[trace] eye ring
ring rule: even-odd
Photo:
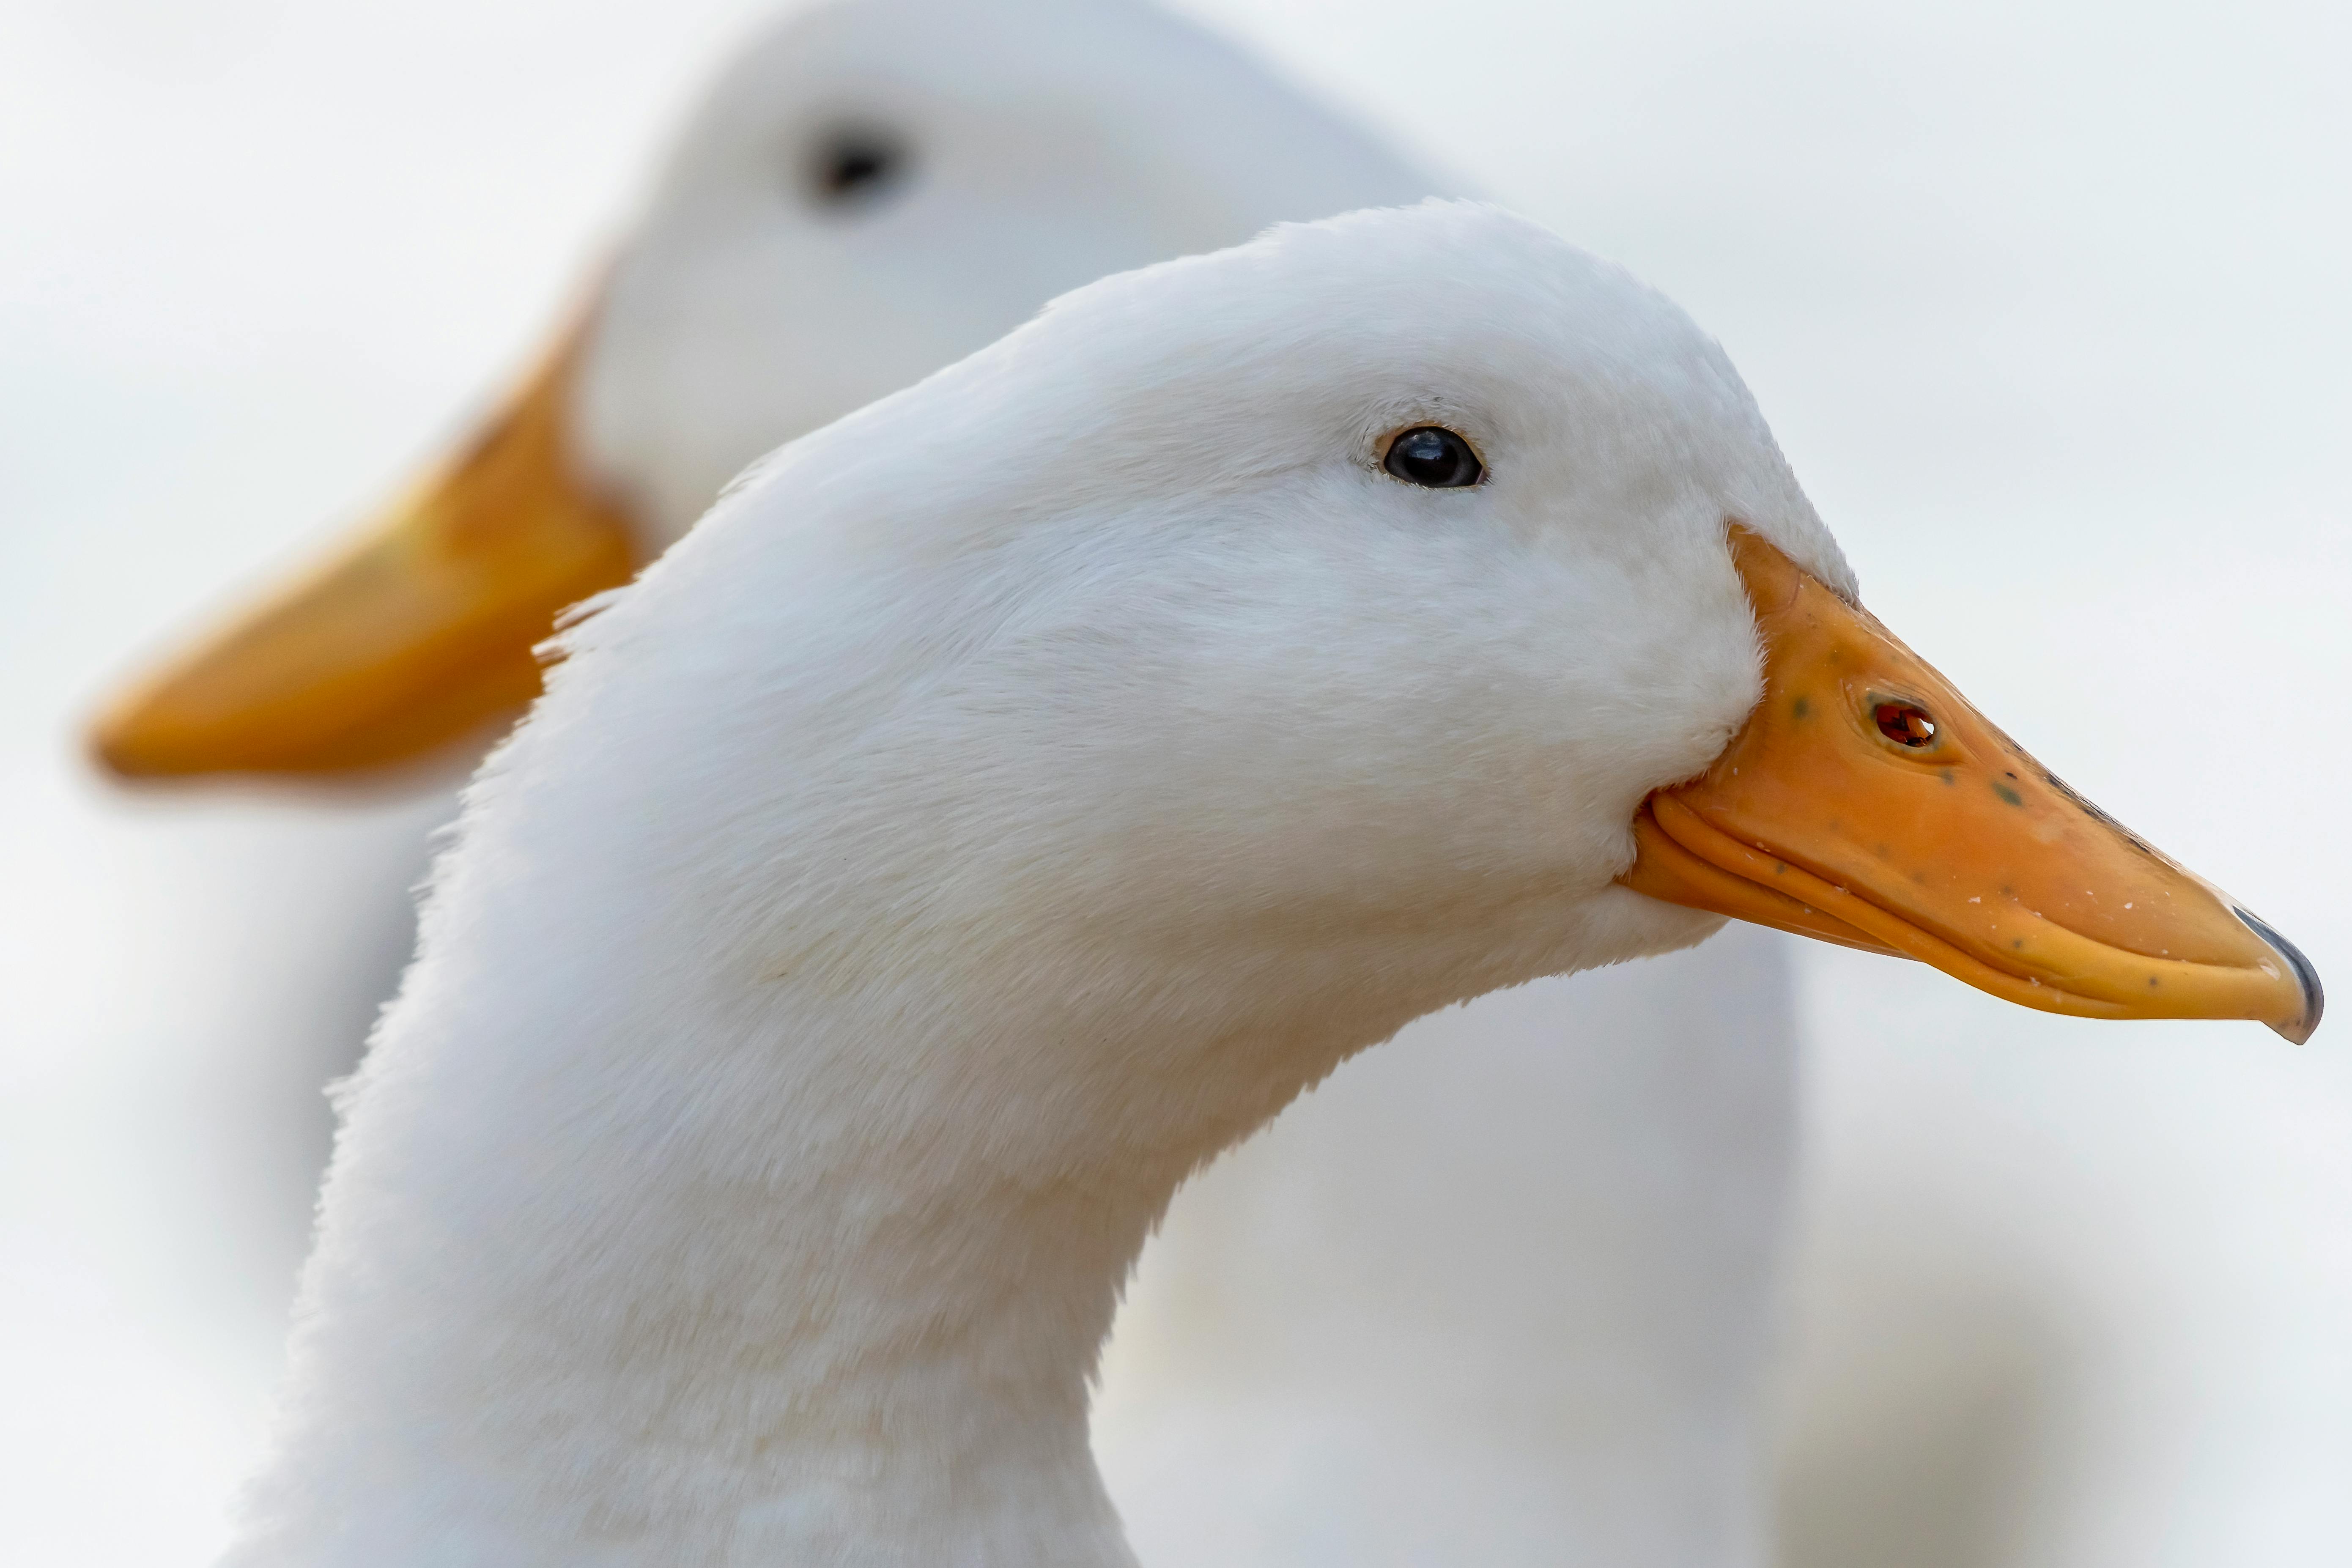
[[[1381,468],[1393,478],[1422,488],[1436,489],[1468,488],[1483,483],[1488,473],[1481,457],[1465,436],[1442,425],[1420,424],[1397,431],[1381,444]]]

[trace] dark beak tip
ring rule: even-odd
[[[2315,969],[2302,951],[2262,920],[2242,907],[2232,906],[2232,912],[2258,936],[2285,960],[2297,980],[2303,997],[2303,1014],[2292,1026],[2274,1025],[2271,1026],[2279,1035],[2298,1046],[2306,1042],[2316,1030],[2324,1014],[2325,992]]]

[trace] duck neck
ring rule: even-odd
[[[1193,1030],[1139,1031],[1132,1005],[1089,1008],[1052,985],[978,984],[835,997],[787,983],[746,996],[711,974],[680,991],[676,952],[541,978],[536,1005],[470,994],[461,973],[434,963],[431,931],[423,959],[363,1077],[331,1177],[309,1278],[282,1460],[261,1490],[265,1541],[235,1563],[457,1560],[707,1562],[1102,1567],[1132,1563],[1087,1447],[1087,1385],[1129,1268],[1183,1175],[1276,1110],[1339,1051],[1249,1049]],[[1133,999],[1139,986],[1116,982],[1094,993]]]

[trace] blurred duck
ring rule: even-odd
[[[991,342],[1055,294],[1120,268],[1238,242],[1272,223],[1412,200],[1445,187],[1210,36],[1140,4],[1034,0],[982,8],[934,0],[856,0],[794,16],[741,55],[703,104],[585,311],[478,439],[332,560],[124,695],[97,728],[99,754],[124,776],[360,776],[414,759],[465,755],[539,688],[531,650],[562,606],[622,580],[676,540],[754,458]],[[1691,954],[1526,988],[1420,1021],[1190,1185],[1148,1257],[1108,1356],[1095,1436],[1119,1506],[1149,1557],[1223,1563],[1750,1563],[1763,1557],[1759,1394],[1793,1135],[1791,1000],[1779,940],[1747,931]]]
[[[2319,999],[2299,954],[2062,786],[1858,606],[1853,579],[1723,353],[1667,300],[1527,222],[1476,204],[1433,203],[1331,219],[1091,285],[971,359],[779,450],[631,587],[593,602],[532,715],[478,774],[427,899],[418,955],[352,1089],[304,1290],[278,1455],[255,1492],[232,1568],[474,1563],[1114,1568],[1135,1562],[1088,1447],[1088,1383],[1122,1283],[1179,1184],[1347,1058],[1432,1010],[1501,987],[1695,942],[1730,913],[1850,945],[1911,955],[2021,1004],[2084,1016],[2252,1017],[2307,1036]],[[1528,1221],[1528,1249],[1577,1244]]]

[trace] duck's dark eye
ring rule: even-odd
[[[911,160],[904,142],[888,132],[872,128],[838,129],[819,140],[810,164],[810,185],[813,196],[820,205],[841,207],[862,205],[887,193],[902,183]]]
[[[1479,458],[1461,435],[1441,426],[1424,425],[1403,431],[1390,442],[1382,464],[1387,473],[1411,483],[1429,488],[1458,488],[1476,485],[1486,473]]]
[[[1932,716],[1916,704],[1896,700],[1876,702],[1874,709],[1874,720],[1881,733],[1897,744],[1915,749],[1927,747],[1935,741],[1939,728]]]

